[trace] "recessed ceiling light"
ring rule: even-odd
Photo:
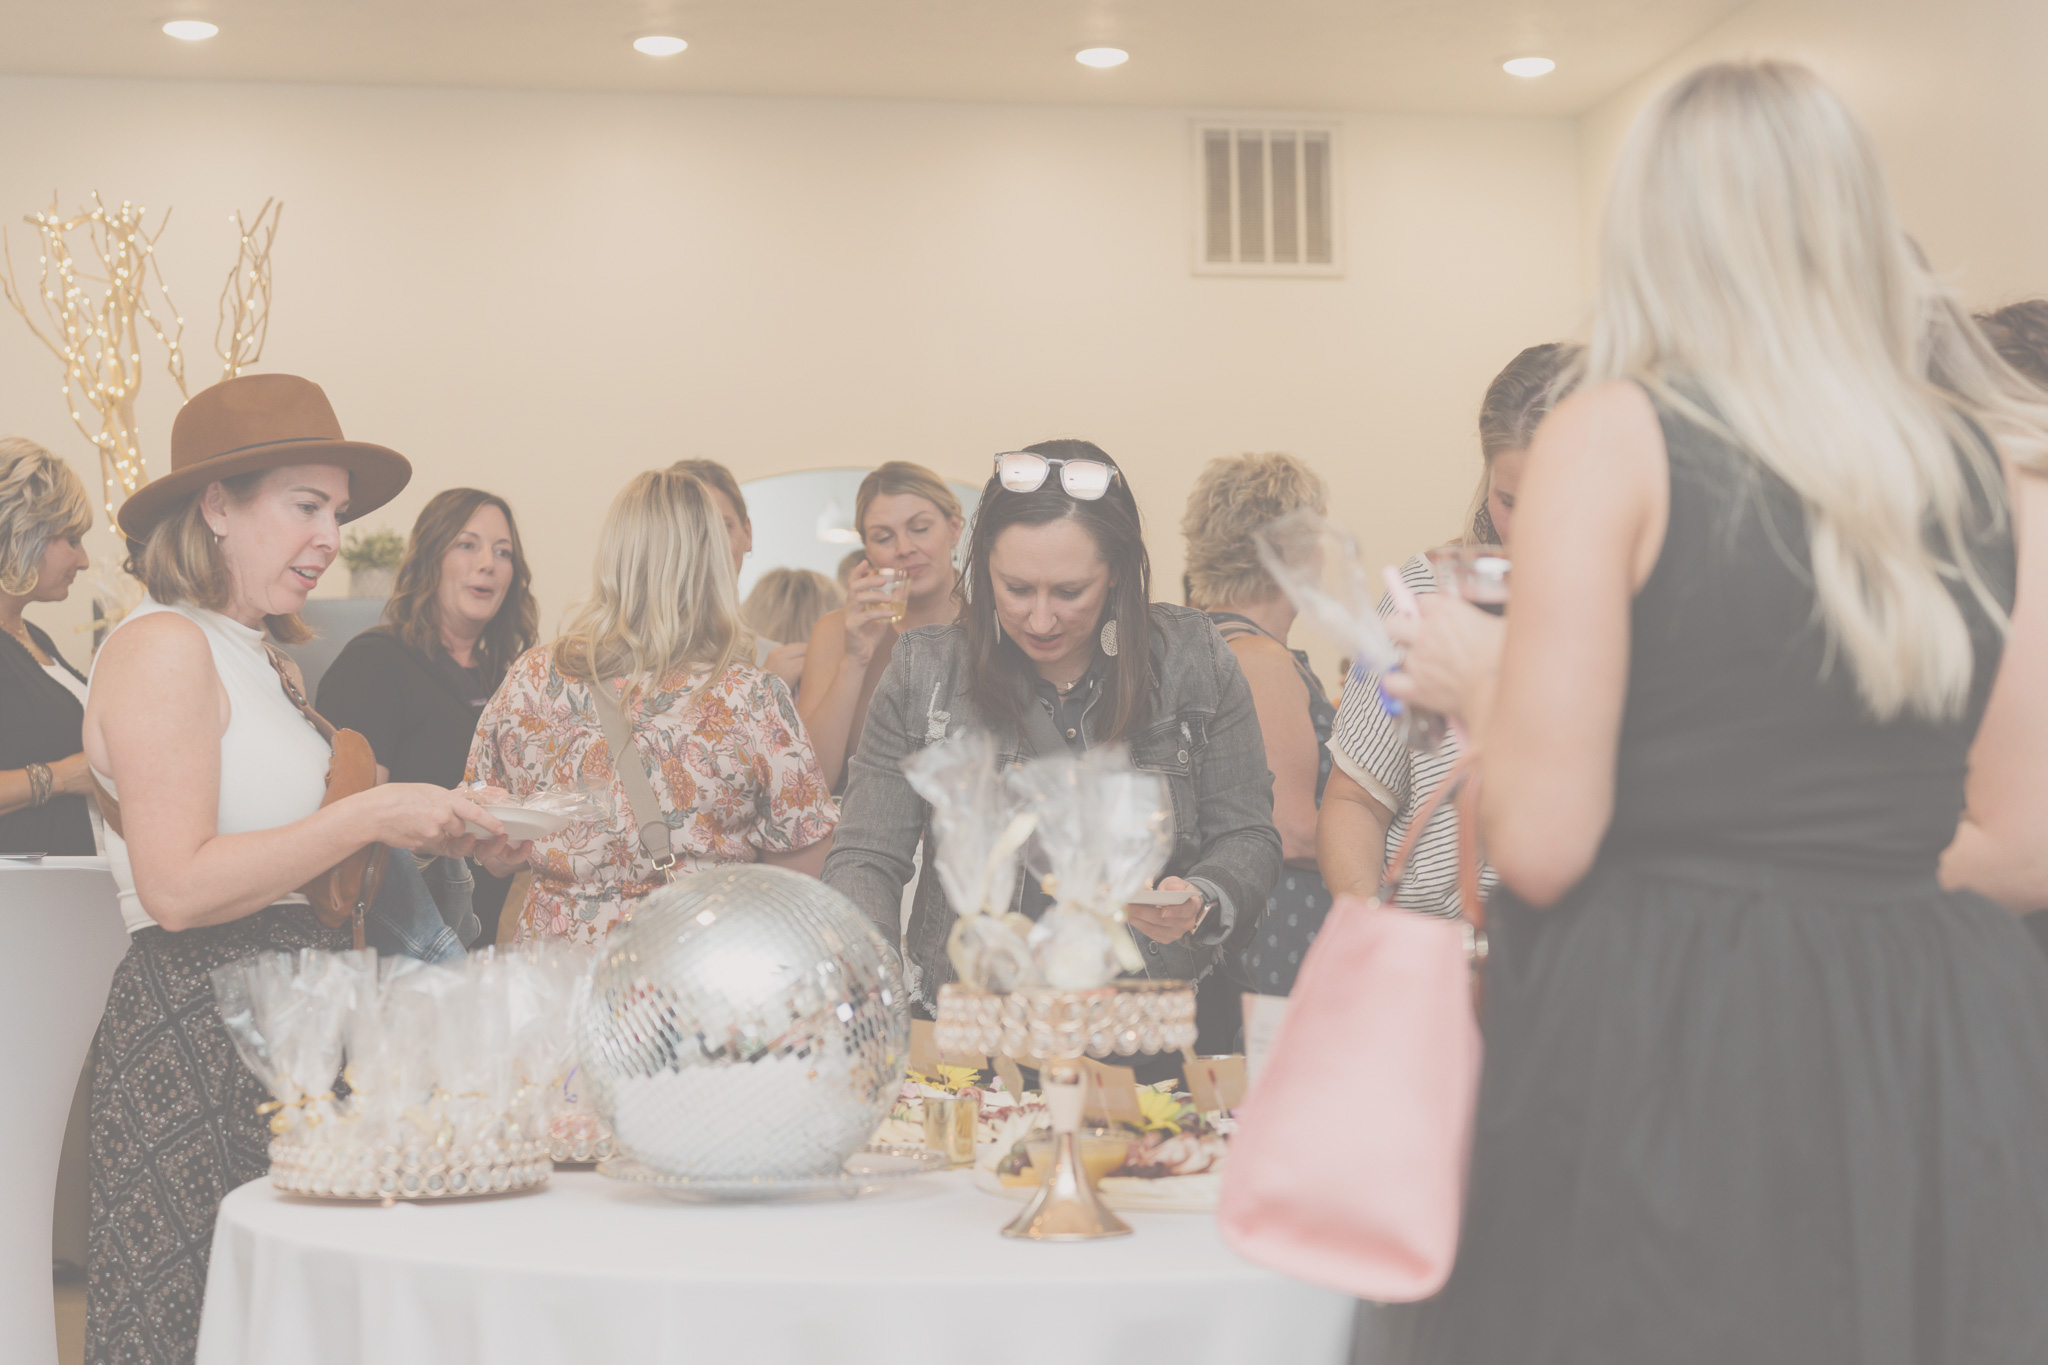
[[[1525,78],[1536,78],[1547,74],[1555,69],[1556,63],[1550,58],[1538,56],[1525,56],[1510,59],[1503,62],[1503,70],[1509,74]]]
[[[1129,60],[1129,54],[1124,50],[1112,47],[1094,47],[1079,51],[1076,55],[1076,60],[1086,66],[1097,68],[1110,68],[1122,65]]]
[[[189,19],[170,20],[162,25],[162,30],[167,36],[186,41],[199,41],[211,38],[218,33],[218,26],[208,21]]]
[[[684,51],[688,45],[686,41],[678,37],[667,35],[647,35],[634,40],[632,45],[634,49],[643,54],[656,57],[666,57],[676,55]]]

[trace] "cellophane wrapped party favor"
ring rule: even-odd
[[[980,989],[1002,994],[1043,980],[1028,943],[1029,921],[1009,911],[1019,878],[1019,855],[1036,825],[1036,817],[1021,810],[1016,795],[1004,781],[998,747],[987,732],[968,731],[921,751],[905,762],[904,771],[914,790],[929,803],[934,846],[926,850],[957,919],[948,939],[948,955],[960,980]]]
[[[211,974],[223,1020],[242,1058],[270,1091],[272,1182],[291,1193],[343,1199],[424,1199],[509,1191],[543,1184],[551,1171],[547,1137],[561,1087],[561,1041],[569,1037],[568,1014],[581,965],[550,952],[477,953],[450,965],[432,965],[365,952],[333,953],[304,950],[296,954],[263,954],[226,965]]]
[[[1036,817],[1032,864],[1043,869],[1042,886],[1055,901],[1030,931],[1029,944],[1045,983],[1064,990],[1103,986],[1124,971],[1141,971],[1144,961],[1127,928],[1125,907],[1130,897],[1148,886],[1167,863],[1174,833],[1169,792],[1162,777],[1135,769],[1122,745],[1107,745],[1078,754],[1063,752],[1015,768],[1007,781],[1026,813]]]

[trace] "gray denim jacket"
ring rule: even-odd
[[[1272,820],[1272,781],[1249,687],[1234,656],[1204,613],[1156,603],[1151,607],[1152,696],[1126,738],[1135,765],[1166,778],[1174,808],[1176,842],[1164,874],[1182,876],[1217,897],[1220,908],[1196,933],[1165,946],[1138,934],[1149,976],[1197,981],[1211,972],[1255,922],[1281,869],[1280,841]],[[929,808],[903,777],[902,762],[919,748],[966,729],[990,729],[1001,735],[1006,764],[1038,757],[1013,725],[982,718],[965,691],[963,634],[957,626],[931,626],[904,633],[874,694],[857,751],[850,759],[841,816],[822,878],[857,904],[889,942],[898,942],[902,889],[912,876],[914,854],[928,827]],[[945,946],[955,917],[928,863],[917,887],[904,947],[907,980],[914,1002],[933,1012],[940,984],[956,979]]]

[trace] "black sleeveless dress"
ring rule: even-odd
[[[1445,1292],[1418,1311],[1368,1313],[1359,1358],[1537,1365],[1962,1365],[2048,1362],[2048,966],[2014,916],[1976,895],[1941,892],[1934,870],[1961,812],[1967,754],[2001,654],[2001,636],[1958,588],[1975,635],[1976,689],[1966,717],[1949,724],[1867,719],[1845,666],[1828,670],[1797,497],[1724,442],[1666,412],[1671,514],[1661,556],[1636,601],[1612,826],[1591,875],[1555,907],[1536,911],[1503,891],[1493,898],[1480,1112],[1459,1264]],[[1997,596],[2010,605],[2015,567],[2009,531],[1983,544],[1976,562]]]

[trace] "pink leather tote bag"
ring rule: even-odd
[[[1445,1283],[1455,1257],[1482,1054],[1475,987],[1485,948],[1474,829],[1476,784],[1468,754],[1422,805],[1372,899],[1339,898],[1307,953],[1270,1052],[1239,1110],[1217,1214],[1222,1236],[1239,1255],[1289,1276],[1374,1301],[1401,1302],[1427,1298]],[[1419,837],[1446,797],[1458,786],[1460,885],[1466,920],[1446,920],[1396,908],[1393,896]]]

